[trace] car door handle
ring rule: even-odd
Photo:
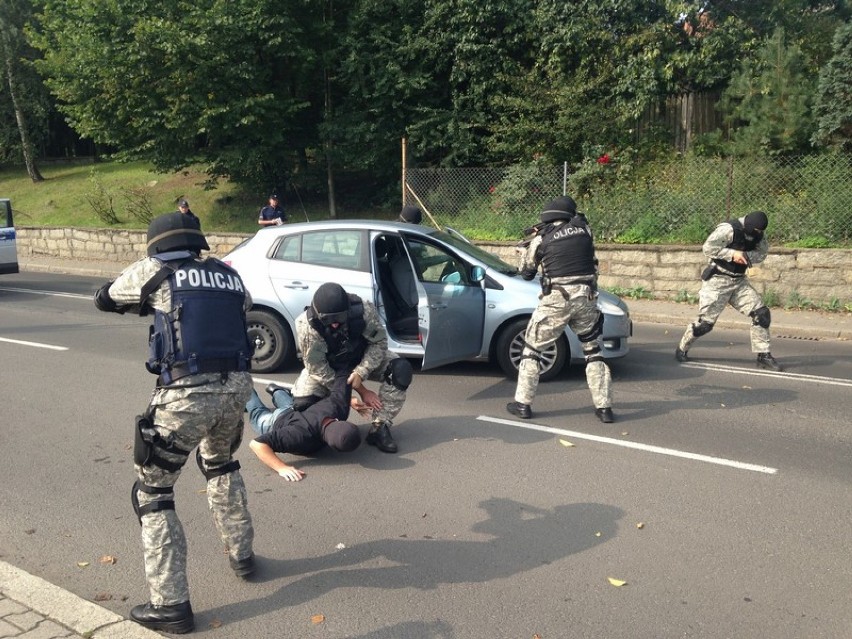
[[[438,303],[440,304],[436,304],[430,305],[430,309],[435,310],[442,310],[447,308],[447,304],[445,303]]]
[[[284,285],[284,287],[289,289],[306,290],[309,288],[308,285],[305,285],[300,282],[293,282],[290,284]]]

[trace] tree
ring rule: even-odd
[[[833,41],[833,56],[820,72],[815,114],[817,119],[817,130],[813,137],[814,143],[826,144],[847,151],[852,151],[852,22],[843,25],[838,28]]]
[[[723,95],[722,106],[733,126],[732,135],[736,149],[749,154],[757,150],[771,154],[779,154],[806,151],[814,124],[809,104],[815,88],[814,80],[806,73],[807,62],[798,46],[786,44],[783,29],[778,28],[764,43],[753,58],[745,59]]]
[[[44,129],[46,118],[45,92],[40,79],[29,64],[34,56],[33,50],[28,46],[23,29],[32,17],[32,6],[28,0],[0,0],[0,65],[2,65],[2,81],[0,85],[0,98],[4,92],[8,92],[7,108],[3,110],[13,114],[19,139],[18,147],[22,153],[27,172],[34,183],[44,179],[37,166],[35,158],[35,131]],[[5,137],[11,142],[8,133]],[[0,106],[5,101],[0,100]]]
[[[315,26],[321,22],[313,3],[298,7],[272,0],[200,0],[196,2],[131,0],[45,0],[34,40],[45,56],[39,65],[61,108],[79,134],[121,150],[120,156],[148,159],[160,170],[178,170],[197,163],[205,167],[211,185],[223,176],[266,189],[286,181],[309,149],[317,146],[317,127],[322,115],[322,90],[316,88],[317,49]]]

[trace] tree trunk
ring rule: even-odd
[[[33,182],[39,182],[44,180],[36,165],[34,155],[34,150],[27,131],[25,114],[19,103],[12,60],[7,56],[6,63],[7,79],[11,98],[21,139],[23,154],[27,172]]]

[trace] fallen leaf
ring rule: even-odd
[[[625,436],[629,435],[629,431],[624,431],[620,433],[622,434],[620,435]]]
[[[620,587],[626,585],[627,583],[626,581],[617,579],[608,576],[608,580],[610,584],[616,587]]]
[[[222,622],[218,619],[214,619],[209,623],[209,627],[212,628],[218,628],[222,626]]]
[[[36,529],[28,529],[24,531],[26,533],[24,534],[30,535],[34,534],[36,531]]]
[[[320,624],[324,622],[325,618],[323,614],[316,614],[311,617],[311,622],[316,625],[316,624]]]
[[[91,562],[85,561],[80,561],[82,562],[77,562],[77,566],[82,568],[85,567],[89,566],[89,563]]]
[[[532,636],[534,637],[531,639],[543,639],[540,637],[542,636],[537,633],[536,634]]]
[[[603,534],[599,531],[595,533],[596,538],[597,537],[601,537],[602,535]]]
[[[742,388],[745,389],[752,389],[752,387],[747,385],[743,385]]]
[[[428,513],[422,513],[424,514],[420,517],[425,518],[428,516]]]
[[[561,444],[566,447],[574,447],[575,445],[569,441],[562,439],[559,440],[560,444]]]
[[[639,529],[643,529],[645,525],[644,524],[643,522],[639,522],[636,524],[636,528]]]
[[[103,592],[95,595],[92,601],[98,602],[102,602],[112,600],[113,596],[108,593]]]
[[[725,407],[727,406],[723,403],[721,403],[720,405],[721,407]]]
[[[116,557],[108,555],[105,555],[100,558],[99,562],[103,564],[115,564],[117,561]]]
[[[338,543],[335,548],[338,550],[341,550],[346,548],[345,544],[341,543]]]

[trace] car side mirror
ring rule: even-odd
[[[472,282],[482,282],[485,278],[485,270],[482,266],[476,265],[472,267],[470,275]]]

